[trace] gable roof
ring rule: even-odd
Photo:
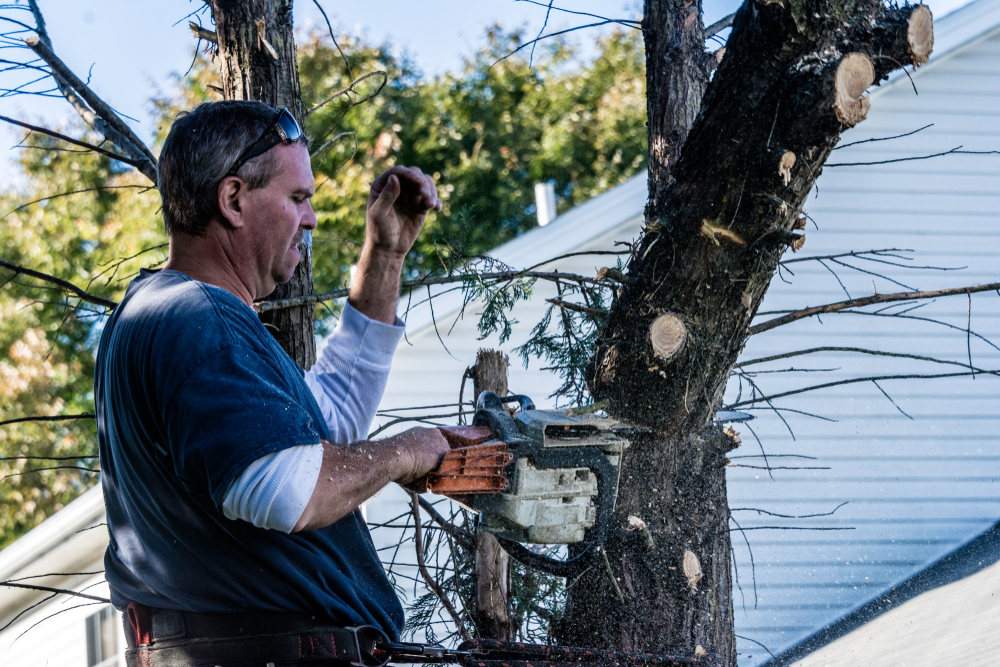
[[[821,664],[830,665],[831,658],[839,664],[845,660],[856,661],[858,648],[875,664],[890,664],[884,661],[887,648],[894,661],[913,667],[928,667],[941,665],[940,656],[933,656],[922,644],[918,650],[922,657],[918,660],[900,655],[900,646],[884,647],[901,641],[911,645],[931,642],[961,664],[974,656],[957,651],[955,645],[962,636],[976,635],[976,643],[986,642],[995,647],[1000,646],[1000,624],[996,623],[996,612],[1000,601],[996,597],[1000,589],[1000,527],[1000,521],[988,530],[904,581],[764,663],[760,667],[786,667],[842,638],[848,639],[834,657],[829,654],[821,658]],[[914,618],[940,610],[942,596],[923,596],[929,592],[952,585],[961,584],[941,593],[951,598],[951,605],[966,605],[969,618],[984,616],[986,627],[979,630],[936,623],[931,633],[914,632]],[[887,615],[886,622],[868,637],[851,638],[851,633],[883,616]],[[883,646],[882,655],[872,655],[870,644]],[[976,605],[971,602],[978,596],[989,598]],[[858,662],[844,663],[861,667]],[[977,653],[985,658],[991,654]],[[860,643],[861,647],[851,646]]]

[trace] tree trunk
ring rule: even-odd
[[[506,640],[513,640],[516,628],[511,611],[510,596],[510,559],[491,532],[477,528],[475,561],[476,603],[474,621],[479,638]],[[507,395],[507,373],[509,360],[502,352],[491,350],[480,350],[477,355],[476,363],[470,370],[474,388],[473,393],[476,400],[483,391],[492,391],[501,397]]]
[[[842,131],[863,119],[869,106],[864,90],[902,65],[926,62],[932,42],[930,13],[925,6],[887,7],[878,0],[749,0],[738,10],[726,51],[675,164],[669,162],[685,132],[669,126],[688,117],[664,104],[688,108],[697,84],[684,85],[684,76],[649,72],[650,193],[646,227],[629,262],[627,281],[614,303],[587,373],[594,399],[608,401],[609,413],[653,428],[657,437],[635,443],[624,458],[616,521],[606,546],[610,569],[621,582],[622,601],[606,572],[589,571],[571,589],[564,626],[567,643],[691,655],[701,648],[717,654],[722,665],[735,665],[724,464],[735,440],[710,423],[755,314],[784,250],[802,245],[803,203]],[[676,27],[698,24],[690,6],[667,0],[647,0],[644,25],[648,70],[658,70],[684,56],[697,63],[690,38]],[[696,558],[702,577],[692,591],[684,568]],[[630,514],[645,521],[653,546],[629,522]],[[652,87],[671,86],[665,93]]]
[[[219,61],[225,99],[257,100],[278,109],[287,108],[301,124],[303,114],[293,33],[292,0],[210,0],[219,48]],[[272,310],[261,314],[261,319],[289,355],[303,368],[309,369],[315,360],[314,312],[311,304],[291,308]],[[278,286],[266,299],[275,300],[311,294],[313,288],[311,232],[306,231],[299,247],[301,259],[291,280]]]

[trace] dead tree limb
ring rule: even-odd
[[[1000,283],[991,283],[982,285],[926,291],[904,292],[885,294],[875,294],[871,296],[797,310],[750,327],[748,331],[750,335],[758,334],[789,323],[813,316],[882,303],[928,299],[963,294],[968,294],[1000,290]]]
[[[61,90],[65,88],[72,90],[78,97],[68,96],[67,98],[84,120],[138,164],[137,168],[155,184],[156,180],[156,159],[145,145],[107,104],[102,100],[59,59],[47,44],[36,36],[25,40],[26,45],[48,64]]]
[[[86,302],[112,309],[117,306],[117,302],[90,293],[65,280],[40,272],[1,260],[0,261],[0,267],[12,271],[16,274],[24,275],[30,277],[36,278],[57,286]]]

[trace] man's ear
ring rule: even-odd
[[[240,228],[244,225],[240,199],[245,190],[245,185],[239,177],[232,176],[224,178],[218,188],[218,207],[223,218],[234,228]]]

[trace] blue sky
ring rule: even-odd
[[[199,0],[39,0],[56,52],[82,77],[90,71],[93,89],[119,111],[138,120],[133,125],[140,137],[153,135],[148,99],[158,90],[170,89],[173,74],[185,72],[191,61],[195,44],[184,17],[204,4]],[[399,49],[406,50],[425,73],[433,74],[459,68],[463,57],[477,50],[486,26],[496,21],[508,28],[525,26],[531,31],[541,29],[546,9],[522,0],[436,0],[420,3],[409,0],[373,0],[349,2],[321,1],[335,28],[376,41],[390,40]],[[72,112],[63,100],[20,96],[0,99],[0,114],[57,127],[72,118]],[[618,18],[635,18],[642,8],[637,0],[557,0],[554,6]],[[307,30],[323,20],[312,0],[297,0],[295,11],[296,28]],[[738,7],[738,0],[703,0],[706,24],[724,16]],[[549,21],[549,29],[565,29],[591,20],[555,11]],[[10,151],[0,150],[0,179],[8,183],[17,178],[9,161],[16,156]],[[932,9],[938,17],[963,4],[967,0],[929,0]],[[14,146],[19,135],[6,126],[0,129],[0,147]],[[584,44],[591,43],[599,28],[576,33]]]

